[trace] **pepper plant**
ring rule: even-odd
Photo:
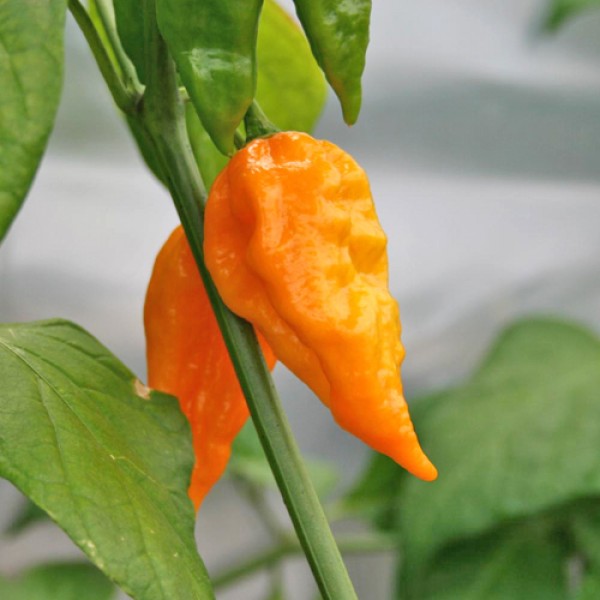
[[[478,371],[465,384],[415,402],[412,419],[441,475],[437,484],[418,482],[389,459],[377,454],[351,490],[332,498],[318,481],[329,480],[328,470],[303,463],[252,327],[224,305],[204,261],[204,210],[208,189],[237,149],[282,130],[308,131],[315,125],[325,97],[324,76],[340,100],[344,119],[351,124],[358,118],[370,12],[370,0],[295,0],[300,27],[272,0],[88,0],[0,0],[0,240],[8,234],[42,157],[60,97],[63,57],[62,37],[66,12],[70,12],[87,41],[113,99],[149,168],[169,193],[180,218],[195,275],[199,274],[253,421],[235,441],[229,473],[257,508],[275,538],[273,547],[219,574],[207,574],[193,537],[195,513],[188,492],[194,460],[190,427],[175,398],[145,385],[98,340],[75,324],[64,320],[0,324],[0,475],[14,484],[30,501],[8,536],[41,518],[52,518],[86,554],[91,564],[41,565],[15,579],[0,579],[0,598],[111,598],[117,586],[132,597],[147,600],[203,599],[258,569],[277,566],[288,555],[304,552],[322,597],[333,600],[357,598],[340,552],[395,552],[399,558],[394,597],[414,599],[594,598],[600,588],[600,464],[592,450],[600,437],[600,340],[580,326],[554,319],[532,319],[515,324],[503,333]],[[277,486],[290,515],[293,533],[276,524],[263,503],[265,491]],[[370,526],[369,535],[334,540],[328,520],[361,519]],[[275,568],[271,598],[285,597]]]

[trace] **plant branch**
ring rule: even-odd
[[[120,76],[115,69],[108,52],[86,10],[79,0],[69,0],[69,9],[83,34],[93,54],[100,71],[110,91],[114,101],[119,108],[126,114],[134,114],[140,98],[139,94],[130,91],[124,84]]]
[[[290,539],[284,542],[234,566],[211,578],[215,589],[231,585],[242,579],[251,575],[260,570],[271,567],[288,557],[302,552],[302,548],[296,540]],[[354,536],[340,539],[338,543],[340,551],[344,554],[364,554],[393,551],[397,549],[397,542],[388,536],[375,534],[360,536]]]
[[[328,600],[353,600],[357,598],[314,488],[309,478],[252,328],[250,324],[238,318],[224,305],[204,264],[203,247],[203,208],[205,192],[187,137],[182,103],[178,90],[175,67],[157,27],[154,0],[144,0],[145,46],[147,50],[146,77],[147,81],[143,117],[152,138],[177,210],[185,231],[247,402],[264,450],[303,548],[323,597]]]

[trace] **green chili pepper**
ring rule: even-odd
[[[256,47],[258,23],[263,0],[157,0],[157,14],[158,24],[177,65],[182,80],[204,126],[219,150],[225,154],[232,154],[234,133],[252,102],[256,86]]]
[[[371,6],[371,0],[294,0],[297,13],[310,43],[312,51],[328,80],[341,102],[344,119],[348,124],[352,124],[357,120],[361,103],[361,78],[365,64],[365,59],[369,38],[369,29]]]

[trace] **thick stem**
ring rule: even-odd
[[[146,79],[147,84],[143,117],[152,138],[176,207],[203,280],[261,441],[298,536],[323,597],[328,600],[355,600],[356,595],[315,491],[305,468],[252,328],[248,323],[238,318],[225,307],[204,264],[203,251],[203,206],[205,193],[187,137],[174,66],[156,26],[154,0],[144,0],[145,44],[147,51]]]

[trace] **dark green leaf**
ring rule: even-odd
[[[579,505],[573,512],[572,521],[572,531],[577,549],[585,558],[587,563],[591,565],[593,569],[600,573],[600,499],[595,499],[583,505]]]
[[[67,0],[1,0],[0,5],[0,242],[5,236],[29,189],[43,153],[53,124],[62,86],[63,68],[63,32]]]
[[[228,468],[229,473],[260,487],[269,487],[276,488],[276,483],[253,425],[250,419],[236,438],[232,447],[232,453]],[[338,480],[338,474],[333,466],[322,461],[308,460],[306,466],[312,482],[320,498],[326,497],[334,488]]]
[[[114,9],[117,31],[123,48],[135,67],[139,81],[145,83],[145,59],[143,5],[143,0],[113,0],[114,4]]]
[[[256,86],[256,50],[258,23],[263,0],[246,0],[242,3],[220,0],[157,0],[157,17],[160,30],[177,65],[179,73],[202,122],[218,149],[225,154],[232,154],[234,135],[254,97]]]
[[[116,589],[112,583],[97,569],[92,565],[81,563],[59,563],[39,566],[31,569],[15,579],[0,579],[0,599],[5,600],[83,600],[110,600],[115,597]]]
[[[76,325],[55,320],[28,324],[0,325],[0,475],[8,479],[52,517],[82,549],[96,565],[133,597],[148,600],[169,600],[212,597],[210,585],[194,541],[194,511],[187,494],[193,460],[189,427],[173,397],[150,392],[99,342]]]
[[[550,531],[529,526],[513,528],[487,535],[483,538],[450,546],[438,555],[426,572],[411,580],[411,587],[406,586],[401,576],[398,587],[396,597],[403,600],[567,600],[566,551],[559,539]]]
[[[596,496],[600,493],[600,462],[597,457],[600,437],[600,342],[596,336],[572,324],[553,320],[540,319],[521,322],[505,331],[479,372],[464,386],[415,405],[412,411],[417,430],[427,452],[441,473],[437,482],[428,484],[406,476],[398,501],[401,542],[412,571],[449,543],[479,535],[496,528],[509,521],[556,509],[583,497]]]
[[[361,80],[364,69],[369,36],[371,0],[346,0],[342,2],[336,2],[329,0],[294,0],[297,12],[311,46],[314,55],[324,72],[328,80],[341,102],[344,119],[348,124],[352,124],[357,120],[360,109],[362,92]]]
[[[547,31],[556,31],[574,17],[585,11],[600,7],[600,0],[551,0],[550,7],[544,18],[542,26]]]

